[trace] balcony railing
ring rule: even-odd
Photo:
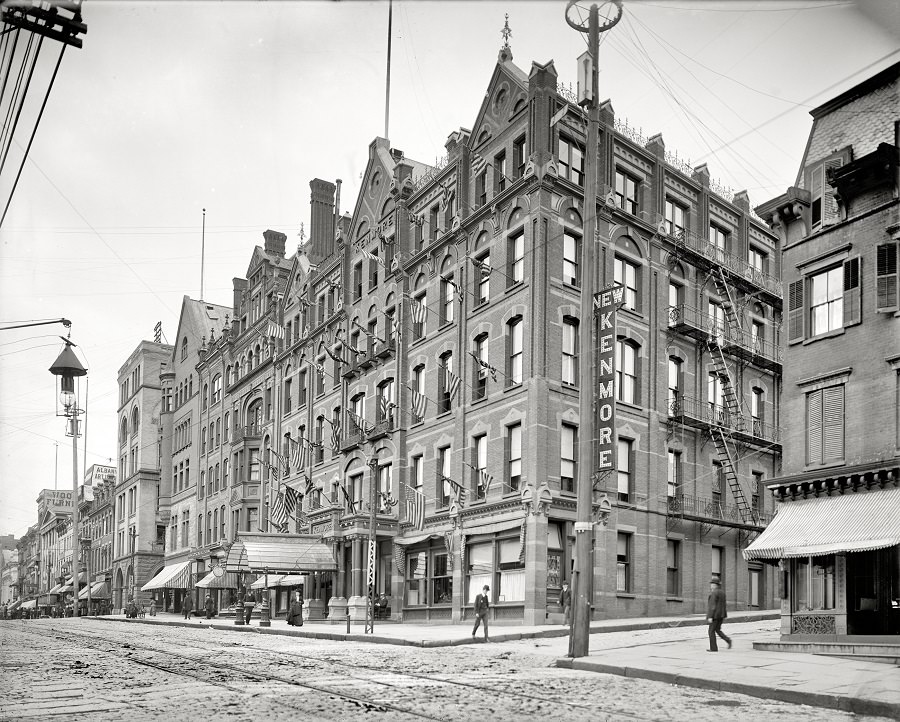
[[[243,426],[235,426],[233,430],[233,442],[237,443],[246,439],[259,438],[262,434],[262,426],[255,424]]]
[[[667,317],[669,326],[700,340],[712,339],[726,351],[764,367],[771,368],[782,363],[783,353],[777,338],[774,342],[755,336],[751,332],[717,320],[711,315],[686,304],[667,307]]]
[[[665,233],[677,247],[689,251],[705,261],[707,265],[719,265],[729,272],[733,279],[747,283],[766,292],[777,299],[781,299],[783,295],[783,288],[782,283],[778,278],[756,268],[747,260],[714,246],[709,240],[684,229],[671,228]],[[664,219],[659,218],[659,223],[665,223]]]
[[[670,418],[681,420],[688,425],[701,428],[711,426],[716,426],[724,428],[742,440],[759,445],[761,443],[776,445],[780,444],[780,429],[759,419],[732,412],[724,406],[711,403],[687,396],[680,396],[669,400],[667,412]]]
[[[685,495],[664,498],[667,508],[667,512],[671,515],[693,517],[703,520],[716,521],[725,521],[744,524],[748,523],[757,526],[766,526],[771,522],[773,515],[756,510],[751,510],[749,520],[743,520],[739,509],[736,505],[725,504],[710,498]]]

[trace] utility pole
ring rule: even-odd
[[[580,300],[581,320],[579,331],[579,347],[581,358],[579,366],[579,425],[578,462],[575,564],[575,577],[573,587],[573,618],[570,640],[570,657],[580,657],[588,655],[593,587],[593,523],[592,519],[593,485],[594,397],[592,343],[593,319],[593,299],[596,282],[595,249],[597,230],[597,217],[599,106],[598,101],[598,59],[600,24],[600,15],[597,3],[590,5],[587,27],[584,23],[583,9],[576,0],[571,0],[566,9],[566,21],[572,28],[588,35],[589,72],[584,77],[586,86],[580,100],[588,109],[588,117],[585,161],[584,230],[581,253],[582,281]],[[621,18],[621,0],[611,0],[604,3],[606,11],[602,31],[608,30]]]

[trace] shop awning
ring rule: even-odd
[[[36,607],[37,599],[32,599],[26,601],[21,604],[21,609],[32,609]]]
[[[292,534],[274,534],[246,532],[239,535],[229,550],[225,563],[227,570],[233,572],[260,572],[291,573],[319,571],[323,572],[336,571],[337,567],[330,546],[320,541],[320,536]]]
[[[90,592],[92,600],[106,598],[106,599],[110,598],[110,594],[109,589],[105,581],[101,581],[99,582],[95,582],[90,588]],[[79,595],[79,599],[87,599],[88,595],[88,587],[85,587]]]
[[[782,502],[773,521],[743,553],[744,559],[775,559],[822,555],[840,552],[857,552],[885,548],[900,544],[900,487],[866,492],[859,492]]]
[[[292,575],[268,574],[266,579],[266,575],[262,576],[251,584],[251,589],[299,586],[304,584],[304,575]]]
[[[14,611],[15,610],[20,607],[22,603],[21,600],[16,600],[11,603],[7,608],[8,612]]]
[[[496,521],[491,523],[476,525],[469,527],[463,527],[462,532],[467,536],[485,534],[491,534],[503,531],[520,528],[524,519],[520,514],[517,518]]]
[[[62,593],[62,591],[64,584],[58,584],[51,589],[46,593],[51,595],[58,594]]]
[[[191,561],[189,560],[164,567],[155,577],[142,586],[141,590],[145,591],[162,588],[187,589],[191,588],[191,574],[190,569]]]
[[[69,577],[56,593],[65,593],[72,592],[74,587],[73,582],[73,578]],[[80,572],[78,576],[78,581],[80,585],[84,585],[87,580],[86,572]]]
[[[238,589],[240,585],[238,574],[230,572],[226,572],[219,576],[210,571],[204,578],[197,582],[195,586],[199,588],[210,589]]]
[[[392,540],[394,545],[405,546],[413,545],[431,538],[442,538],[442,534],[435,532],[422,534],[412,536],[402,537],[396,537]]]

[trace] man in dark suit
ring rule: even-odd
[[[559,599],[559,605],[563,608],[564,614],[564,622],[566,626],[570,625],[571,619],[571,591],[567,582],[563,582],[563,584]]]
[[[490,606],[489,594],[490,590],[488,585],[485,585],[482,592],[476,596],[474,607],[475,615],[475,624],[472,633],[473,640],[475,639],[475,635],[479,625],[483,623],[484,631],[484,638],[485,642],[489,642],[488,631],[488,619],[487,617]]]
[[[721,631],[721,626],[724,619],[727,618],[726,599],[725,594],[720,585],[720,581],[718,577],[712,577],[710,584],[710,594],[708,598],[708,603],[706,617],[709,622],[708,632],[709,640],[709,646],[708,651],[713,652],[718,652],[716,637],[717,635],[727,643],[729,650],[732,646],[732,642],[730,638]]]

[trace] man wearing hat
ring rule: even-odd
[[[489,642],[488,633],[488,622],[487,615],[490,607],[489,598],[490,587],[484,584],[483,591],[476,596],[474,607],[475,615],[475,624],[472,633],[472,639],[474,640],[479,624],[483,623],[484,631],[484,638],[485,642]]]
[[[721,631],[721,626],[727,615],[725,594],[721,587],[719,577],[713,576],[710,581],[710,592],[707,609],[706,618],[709,623],[708,631],[709,641],[709,652],[718,652],[716,637],[717,635],[727,643],[729,650],[732,646],[732,640]]]

